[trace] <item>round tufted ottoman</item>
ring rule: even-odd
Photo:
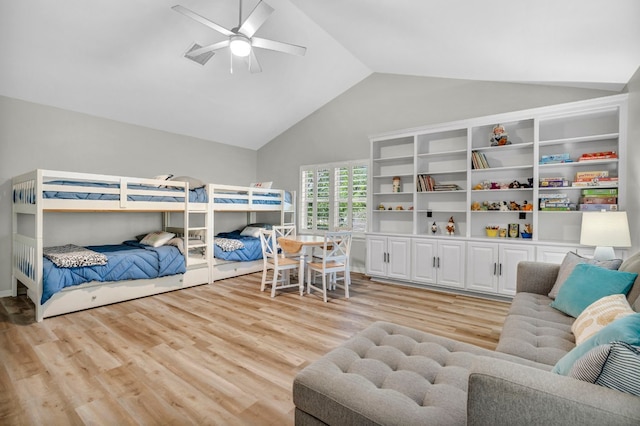
[[[479,355],[511,360],[509,356],[391,323],[376,322],[342,345],[307,367],[296,376],[293,386],[293,397],[296,408],[296,424],[329,424],[356,425],[373,424],[396,425],[466,425],[467,390],[469,371],[475,357]]]

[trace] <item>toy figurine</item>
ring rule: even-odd
[[[476,202],[472,202],[471,206],[471,210],[474,211],[479,211],[481,210],[481,206],[479,202],[475,201]]]
[[[528,201],[526,200],[524,200],[522,208],[523,211],[533,211],[533,205],[528,203]]]
[[[493,129],[490,140],[492,146],[499,146],[511,144],[511,143],[508,139],[508,135],[503,125],[497,124]]]
[[[521,210],[521,206],[517,203],[514,201],[510,201],[509,206],[509,210],[513,211],[517,211]]]
[[[499,209],[501,211],[509,211],[509,208],[506,201],[502,201],[500,204]]]
[[[431,230],[432,234],[436,234],[438,230],[438,227],[435,221],[434,221],[432,225],[431,226]]]
[[[449,235],[454,235],[455,231],[455,223],[452,215],[449,220],[446,227],[447,233]]]

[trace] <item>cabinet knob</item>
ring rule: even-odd
[[[494,263],[494,268],[493,275],[496,275],[497,271],[497,263]]]

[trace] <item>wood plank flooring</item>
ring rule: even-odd
[[[24,296],[0,299],[0,425],[154,425],[158,424],[293,425],[292,381],[298,371],[373,322],[379,320],[395,322],[491,349],[495,348],[509,303],[372,282],[362,275],[352,273],[351,299],[345,299],[341,289],[325,304],[319,295],[299,296],[294,290],[282,292],[274,299],[259,290],[261,274],[254,274],[178,291],[46,319],[40,323],[34,322],[33,304]]]

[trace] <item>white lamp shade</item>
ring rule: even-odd
[[[627,216],[626,212],[583,212],[581,229],[580,244],[592,246],[619,247],[630,247],[631,245]]]
[[[229,46],[232,52],[235,56],[244,57],[248,56],[251,51],[251,42],[245,37],[240,35],[236,35],[231,37]]]

